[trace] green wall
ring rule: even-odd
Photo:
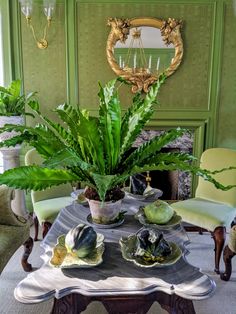
[[[26,90],[38,90],[43,112],[49,116],[53,115],[51,111],[56,105],[65,101],[69,101],[74,104],[78,103],[96,114],[98,107],[97,94],[98,88],[97,83],[99,79],[103,83],[115,77],[107,62],[105,49],[107,37],[110,30],[106,24],[109,17],[133,17],[148,16],[166,19],[172,17],[183,20],[184,24],[182,34],[184,45],[184,56],[183,61],[176,73],[170,77],[162,88],[159,97],[160,103],[150,124],[150,128],[157,128],[181,126],[193,128],[196,132],[196,144],[195,150],[198,156],[202,149],[213,146],[236,148],[236,64],[234,60],[236,51],[236,37],[234,33],[236,26],[236,13],[232,6],[232,1],[224,0],[188,0],[177,1],[169,0],[130,1],[106,0],[93,1],[85,0],[63,0],[57,1],[56,15],[52,23],[48,38],[50,46],[45,50],[40,50],[36,47],[31,34],[19,9],[18,1],[1,0],[2,3],[9,3],[12,29],[9,36],[14,39],[12,44],[14,64],[13,77],[23,76]],[[40,0],[38,2],[32,19],[37,34],[42,32],[44,22]],[[123,107],[127,107],[132,95],[127,87],[121,88]]]
[[[236,2],[233,6],[231,0],[226,6],[225,4],[223,9],[224,23],[223,38],[222,61],[222,67],[220,71],[221,75],[221,79],[219,82],[219,99],[218,116],[216,144],[218,146],[230,147],[236,149],[236,38],[235,34],[236,26]]]

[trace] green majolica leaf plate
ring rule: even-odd
[[[182,252],[178,245],[172,242],[168,242],[171,248],[171,254],[167,256],[162,256],[162,260],[153,262],[154,261],[148,261],[144,259],[140,256],[134,256],[134,252],[136,252],[137,244],[137,236],[134,234],[127,237],[122,237],[119,242],[121,247],[122,255],[125,260],[133,262],[136,265],[140,267],[148,268],[161,267],[166,267],[174,264],[181,258],[182,254]]]
[[[65,246],[65,235],[62,235],[58,237],[56,246],[54,247],[53,252],[52,258],[50,260],[50,265],[54,267],[63,268],[87,268],[97,266],[103,262],[102,256],[105,248],[104,241],[104,237],[101,233],[97,233],[97,243],[95,249],[91,251],[91,253],[87,256],[83,258],[80,258],[75,254],[68,252]]]
[[[144,210],[143,212],[143,207],[142,205],[139,209],[139,211],[135,214],[135,218],[139,220],[139,222],[145,226],[158,229],[165,229],[170,228],[178,224],[182,221],[182,217],[176,214],[176,212],[174,212],[174,214],[172,217],[167,223],[163,224],[156,224],[149,221],[145,215]]]

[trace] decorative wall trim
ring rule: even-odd
[[[4,81],[6,85],[10,83],[13,79],[23,78],[22,60],[21,37],[21,30],[20,19],[19,6],[18,1],[12,1],[9,0],[5,1],[1,1],[1,9],[3,13],[2,16],[2,39],[4,44],[3,47],[3,52],[4,74]]]
[[[3,77],[5,84],[8,84],[12,79],[12,67],[11,46],[11,42],[10,37],[11,39],[10,24],[10,5],[9,1],[1,1],[1,2],[0,6],[3,13],[1,17],[2,27],[2,42],[4,43],[3,48],[3,61],[4,69]]]
[[[207,140],[206,143],[207,147],[212,147],[216,146],[217,140],[218,113],[219,112],[220,100],[219,94],[220,92],[221,78],[222,58],[223,52],[224,32],[223,34],[224,28],[224,15],[225,9],[223,1],[216,1],[214,9],[215,9],[214,32],[212,48],[212,56],[211,73],[210,96],[210,104],[211,118],[212,122],[209,125],[209,131],[206,135]]]
[[[67,74],[67,102],[73,104],[77,104],[78,102],[78,62],[77,58],[78,54],[77,41],[77,16],[76,1],[65,0],[65,21],[66,43],[66,52]]]
[[[24,74],[23,68],[22,47],[21,26],[21,15],[20,6],[18,1],[9,1],[10,3],[10,19],[11,41],[12,57],[12,79],[16,79],[21,78],[23,83],[22,86],[24,86],[24,82],[23,78]]]

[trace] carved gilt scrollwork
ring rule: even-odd
[[[157,28],[159,29],[163,40],[166,45],[174,44],[175,50],[175,54],[168,68],[163,71],[167,77],[174,73],[180,64],[183,56],[183,44],[180,31],[182,27],[182,21],[171,18],[167,20],[163,20],[152,18],[137,18],[131,19],[109,18],[107,24],[112,28],[108,37],[106,51],[108,63],[109,63],[113,71],[119,76],[123,78],[132,84],[132,92],[134,93],[140,91],[148,92],[149,87],[156,81],[161,73],[152,73],[146,68],[140,68],[135,70],[126,66],[122,69],[117,62],[114,55],[114,47],[118,41],[125,43],[130,33],[130,29],[137,27],[146,26]]]

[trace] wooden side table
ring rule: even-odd
[[[59,299],[54,299],[54,305],[51,314],[75,314],[80,313],[86,309],[90,302],[99,301],[103,304],[106,309],[108,313],[115,314],[124,314],[129,313],[142,314],[147,313],[151,306],[155,301],[159,303],[161,307],[171,314],[195,314],[195,312],[192,301],[188,300],[176,295],[169,295],[165,293],[160,291],[161,292],[154,292],[147,295],[127,296],[112,296],[90,297],[79,294],[73,293]]]
[[[101,301],[109,313],[115,314],[122,313],[146,313],[154,301],[159,302],[161,306],[170,313],[195,314],[192,301],[208,298],[214,291],[216,285],[210,277],[200,272],[198,268],[191,265],[186,261],[185,256],[188,252],[185,246],[188,241],[188,237],[181,224],[176,226],[170,230],[166,230],[164,235],[167,240],[177,242],[184,254],[175,264],[167,267],[148,269],[136,266],[132,263],[123,259],[118,242],[121,236],[126,236],[135,232],[143,226],[132,216],[143,203],[125,200],[122,210],[128,210],[124,224],[116,228],[95,230],[105,235],[105,251],[103,257],[103,263],[96,267],[87,269],[71,268],[65,269],[55,268],[49,265],[49,261],[58,236],[67,233],[69,229],[80,223],[87,223],[87,217],[90,209],[75,203],[62,210],[42,243],[45,252],[42,256],[45,262],[41,268],[28,276],[18,284],[14,293],[17,300],[24,303],[38,303],[54,297],[54,305],[52,313],[81,313],[91,301]]]

